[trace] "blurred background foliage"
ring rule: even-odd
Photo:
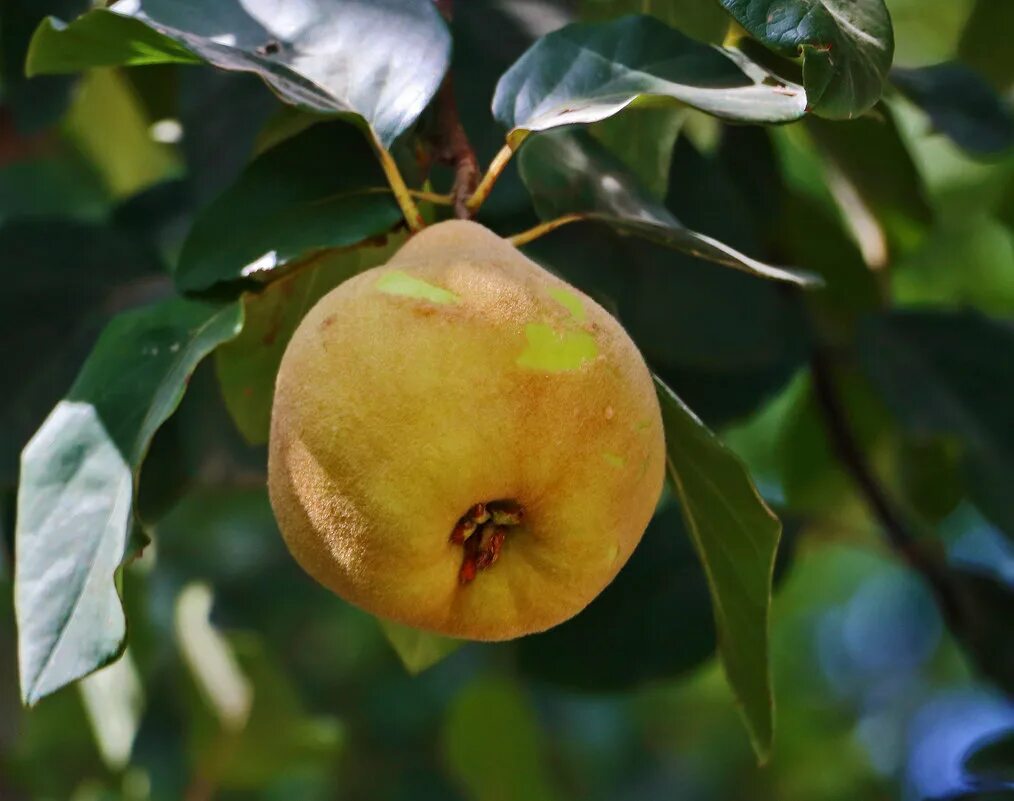
[[[118,312],[168,295],[185,239],[198,212],[221,209],[209,233],[232,243],[235,208],[214,199],[237,180],[252,155],[286,136],[283,105],[252,76],[168,65],[25,80],[22,68],[30,34],[46,13],[70,19],[89,6],[83,0],[7,0],[0,8],[0,272],[0,356],[6,377],[0,413],[0,799],[173,799],[639,799],[833,801],[865,798],[958,799],[1014,797],[1012,676],[1014,558],[1011,489],[1014,419],[1014,156],[983,157],[962,147],[961,120],[929,116],[915,104],[921,84],[901,78],[870,117],[847,124],[813,118],[778,128],[725,126],[694,111],[636,107],[588,128],[581,147],[623,162],[681,222],[753,256],[818,272],[828,287],[806,299],[786,287],[715,267],[591,222],[572,225],[530,245],[527,252],[604,303],[629,329],[655,370],[737,451],[787,526],[777,569],[771,645],[779,725],[772,759],[758,768],[714,655],[715,635],[704,577],[673,501],[666,498],[628,567],[584,613],[554,630],[512,643],[448,648],[382,627],[302,576],[280,542],[263,485],[264,403],[285,336],[250,365],[240,339],[197,370],[179,413],[157,434],[142,474],[139,508],[154,541],[123,578],[130,642],[123,660],[26,710],[19,705],[11,579],[17,453],[70,384],[102,326]],[[535,39],[569,21],[648,12],[704,41],[721,41],[728,23],[716,6],[688,0],[474,0],[457,4],[453,22],[455,87],[463,122],[484,165],[504,142],[488,108],[497,79]],[[938,538],[949,565],[990,590],[978,594],[995,624],[982,649],[998,660],[982,674],[949,632],[926,585],[891,553],[827,438],[807,364],[816,343],[834,353],[850,421],[880,478],[909,518]],[[978,71],[1008,103],[1014,96],[1014,4],[1007,0],[889,0],[901,69],[956,62]],[[383,260],[397,240],[332,263],[278,282],[247,303],[248,338],[290,331],[310,302],[350,273]],[[538,221],[529,190],[548,198],[577,189],[551,180],[535,138],[499,183],[479,219],[501,233],[514,233]],[[230,389],[254,375],[253,400]],[[316,170],[312,148],[302,149],[307,182]],[[450,171],[436,165],[432,185],[449,187]]]

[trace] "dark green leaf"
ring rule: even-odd
[[[650,194],[657,199],[664,199],[667,190],[673,149],[686,114],[684,109],[661,107],[639,107],[635,106],[589,127],[589,133],[621,160]]]
[[[0,6],[0,93],[5,111],[9,113],[16,129],[23,134],[45,129],[57,121],[68,103],[73,81],[65,77],[48,77],[29,82],[24,74],[24,66],[28,45],[33,31],[46,14],[73,16],[86,10],[90,5],[88,0],[6,0]]]
[[[956,510],[964,498],[965,492],[961,471],[961,450],[954,441],[946,437],[908,436],[902,437],[898,447],[898,474],[899,484],[906,501],[922,518],[932,524],[939,523]]]
[[[216,284],[246,277],[265,278],[282,266],[325,249],[352,246],[391,230],[403,217],[363,136],[353,127],[338,123],[315,126],[265,152],[252,162],[236,182],[204,210],[195,223],[185,243],[176,272],[177,283],[184,291],[203,290]]]
[[[613,22],[597,24],[582,23],[569,25],[538,40],[500,79],[493,102],[494,117],[510,129],[507,140],[516,148],[529,133],[575,123],[590,123],[602,120],[637,102],[679,102],[728,120],[762,122],[786,122],[803,116],[807,98],[802,88],[779,80],[735,51],[718,49],[690,39],[650,16],[628,16]]]
[[[16,593],[22,697],[29,704],[113,660],[122,646],[125,627],[115,576],[126,554],[132,523],[131,508],[135,478],[153,434],[178,405],[190,374],[204,355],[239,332],[243,312],[238,303],[221,306],[176,299],[119,316],[107,327],[67,396],[56,407],[23,452],[18,500]]]
[[[891,110],[881,103],[875,113],[850,122],[836,122],[810,117],[805,124],[818,149],[831,168],[827,181],[846,218],[852,226],[869,259],[870,247],[864,244],[870,237],[867,217],[871,217],[877,230],[873,236],[887,241],[873,247],[873,251],[883,250],[885,244],[902,251],[911,247],[920,240],[933,220],[933,211],[928,202],[923,181],[901,136]],[[883,262],[890,254],[877,254],[874,258]]]
[[[271,284],[259,293],[245,297],[246,316],[243,332],[216,352],[216,363],[219,380],[227,407],[243,436],[249,443],[265,443],[268,438],[275,379],[282,356],[294,331],[306,313],[325,294],[351,276],[385,262],[405,241],[405,236],[392,236],[383,245],[325,254],[298,269],[296,273]]]
[[[770,753],[774,731],[774,702],[771,686],[768,644],[772,576],[782,526],[758,494],[742,464],[662,381],[656,380],[666,434],[668,473],[674,484],[689,532],[707,575],[718,636],[719,653],[758,758],[765,761]]]
[[[629,14],[640,13],[649,14],[690,36],[705,42],[721,45],[731,21],[729,17],[714,0],[582,0],[580,6],[582,19],[593,22],[601,21]]]
[[[811,199],[793,192],[786,194],[777,223],[778,242],[781,250],[795,263],[802,264],[823,279],[826,286],[806,296],[811,305],[819,310],[825,333],[850,339],[856,316],[875,309],[881,305],[882,289],[875,274],[866,263],[856,243],[844,229],[839,218]]]
[[[13,486],[16,481],[18,453],[55,404],[66,391],[99,333],[112,314],[155,297],[171,288],[156,259],[109,227],[52,219],[11,221],[0,227],[0,278],[5,288],[0,304],[0,366],[10,378],[0,399],[0,486]]]
[[[321,0],[283,5],[265,0],[240,4],[205,0],[183,4],[169,0],[122,0],[107,9],[97,9],[68,24],[51,17],[40,26],[32,42],[27,63],[28,74],[71,72],[93,66],[205,61],[220,68],[257,73],[284,101],[326,114],[346,114],[365,120],[385,148],[414,122],[437,90],[449,61],[450,35],[434,5],[426,0],[386,0],[370,4],[348,0]]]
[[[228,72],[206,67],[195,69],[178,70],[179,91],[178,113],[184,134],[180,147],[187,164],[187,180],[199,205],[204,207],[236,181],[253,156],[258,135],[272,116],[292,108],[281,104],[273,94],[265,91],[261,81],[252,74]]]
[[[533,198],[537,212],[544,220],[576,212],[587,219],[605,222],[619,229],[701,258],[757,276],[804,286],[812,284],[815,279],[802,273],[768,265],[747,256],[718,240],[691,230],[682,225],[663,204],[651,196],[636,180],[619,160],[583,130],[568,129],[543,133],[533,138],[519,155],[519,171]]]
[[[850,119],[858,116],[873,106],[880,97],[886,76],[893,60],[894,38],[889,14],[882,0],[718,0],[749,33],[775,52],[790,57],[802,55],[804,82],[810,110],[829,118]]]
[[[987,156],[1003,153],[1014,145],[1014,117],[1005,103],[983,78],[972,69],[957,63],[944,63],[917,69],[895,68],[891,73],[891,81],[904,94],[925,111],[936,130],[946,135],[972,155]]]
[[[970,495],[986,516],[1014,537],[1014,499],[1009,490],[1014,482],[1014,428],[1011,424],[1011,411],[1014,407],[1014,381],[1010,367],[1014,362],[1014,327],[1010,323],[991,319],[970,311],[961,313],[898,311],[871,318],[860,332],[860,354],[864,367],[892,411],[906,428],[916,433],[950,435],[965,443]]]
[[[977,0],[961,37],[959,52],[962,61],[982,73],[1002,93],[1007,94],[1014,85],[1014,49],[1009,46],[1009,33],[1014,27],[1014,4],[994,0]]]
[[[952,568],[951,577],[958,591],[964,615],[962,626],[957,632],[958,638],[971,656],[975,665],[984,676],[994,682],[1009,695],[1014,694],[1014,619],[1009,612],[1014,606],[1014,588],[985,574]]]
[[[711,425],[720,425],[749,414],[788,381],[806,358],[808,335],[801,294],[781,282],[761,281],[741,271],[714,269],[710,264],[637,237],[621,235],[608,226],[576,222],[528,245],[525,251],[606,305],[623,323],[654,371]],[[781,191],[777,181],[743,170],[730,153],[756,152],[757,147],[746,148],[741,137],[709,157],[697,152],[685,137],[681,137],[674,152],[666,206],[679,220],[744,252],[762,252],[764,237],[771,230],[766,215],[778,208]],[[749,200],[755,191],[765,202],[761,209]]]
[[[649,681],[671,677],[691,669],[713,655],[716,643],[707,582],[675,503],[670,503],[653,518],[640,544],[614,581],[578,616],[548,631],[519,640],[520,667],[526,674],[567,687],[601,691],[627,690]]]
[[[94,222],[101,220],[111,203],[109,193],[94,168],[78,153],[67,151],[16,162],[0,167],[0,221],[21,217],[54,216]]]

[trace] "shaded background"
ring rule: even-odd
[[[619,579],[579,617],[549,633],[502,645],[467,644],[413,678],[374,619],[346,605],[303,576],[281,544],[265,497],[263,449],[246,446],[222,402],[212,361],[198,370],[179,413],[159,432],[141,478],[141,509],[155,542],[125,574],[130,646],[122,661],[25,711],[18,700],[10,569],[18,451],[68,386],[102,325],[117,312],[170,293],[172,267],[195,214],[235,180],[279,103],[256,79],[189,66],[96,71],[77,78],[20,78],[27,39],[44,12],[70,18],[87,3],[11,1],[1,8],[2,100],[0,107],[0,353],[5,375],[0,405],[0,799],[600,799],[931,799],[1012,797],[1014,704],[979,679],[947,631],[924,584],[894,559],[827,444],[804,370],[815,326],[832,337],[877,295],[903,307],[982,311],[1008,331],[1014,304],[1012,157],[976,160],[934,131],[923,113],[896,94],[888,99],[891,124],[810,122],[773,129],[722,126],[700,115],[641,110],[593,128],[598,142],[630,155],[635,131],[674,142],[641,176],[685,223],[751,254],[822,271],[832,288],[808,307],[780,288],[582,223],[531,245],[530,254],[602,300],[628,327],[656,371],[739,452],[786,524],[773,611],[772,645],[778,725],[773,759],[758,769],[718,665],[707,588],[676,508],[668,498]],[[1014,549],[962,467],[960,442],[899,424],[858,367],[844,372],[850,417],[882,477],[914,517],[941,536],[952,564],[1014,587]],[[456,88],[464,122],[484,164],[504,141],[488,110],[495,81],[534,38],[568,21],[680,5],[590,0],[581,3],[459,2],[454,23]],[[897,31],[897,66],[916,67],[957,59],[976,69],[1008,100],[1014,83],[1014,5],[1004,0],[888,0]],[[512,166],[483,210],[482,220],[500,232],[516,232],[537,220],[528,193]],[[884,237],[856,236],[839,215],[833,173],[818,153],[860,182]],[[992,612],[1014,638],[1014,603],[1001,594]],[[1010,396],[1014,365],[996,354],[1007,385],[989,384],[999,403]],[[858,348],[857,361],[877,356],[875,331]],[[866,259],[880,270],[849,270]],[[525,164],[539,170],[534,146]]]

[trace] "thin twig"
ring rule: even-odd
[[[450,194],[454,200],[454,213],[458,219],[467,219],[473,216],[473,212],[466,203],[475,191],[479,183],[480,171],[478,160],[461,122],[454,93],[453,76],[449,71],[444,79],[436,99],[436,133],[434,139],[434,154],[439,162],[452,167],[454,171],[454,183]]]
[[[929,585],[945,619],[952,631],[960,636],[965,628],[966,618],[959,593],[944,563],[924,548],[910,530],[903,517],[877,479],[853,432],[834,377],[830,354],[819,346],[814,352],[810,362],[815,398],[831,445],[838,458],[849,473],[871,510],[882,526],[888,543],[902,556],[912,569],[920,573]]]
[[[466,203],[479,185],[480,169],[476,155],[461,121],[454,92],[453,74],[449,70],[444,78],[436,99],[435,131],[432,140],[433,153],[438,161],[454,169],[454,181],[451,193],[455,216],[460,219],[472,218],[474,211]],[[451,21],[453,13],[452,0],[434,0],[437,8],[447,21]]]
[[[537,239],[563,226],[574,222],[578,222],[585,219],[585,215],[578,213],[571,213],[542,223],[512,236],[507,239],[514,247],[519,247]]]

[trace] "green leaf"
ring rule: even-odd
[[[507,141],[516,149],[529,133],[569,124],[597,122],[615,114],[633,103],[679,102],[724,119],[747,122],[786,122],[802,117],[807,101],[803,88],[777,78],[736,51],[714,48],[691,39],[650,16],[628,16],[612,22],[597,24],[583,23],[568,25],[541,38],[500,78],[492,104],[495,118],[510,129]]]
[[[635,13],[648,14],[694,38],[708,43],[721,44],[732,20],[713,0],[582,0],[579,6],[583,20],[595,22]]]
[[[389,231],[403,219],[381,171],[361,134],[353,126],[337,123],[313,127],[265,152],[251,163],[236,182],[206,208],[196,220],[183,247],[176,273],[177,285],[184,291],[204,290],[218,283],[249,277],[271,279],[279,268],[325,249],[352,246]]]
[[[716,641],[707,581],[686,531],[678,505],[670,502],[654,516],[632,557],[609,586],[583,612],[544,633],[528,636],[518,641],[519,664],[524,674],[570,688],[600,691],[628,690],[650,681],[670,678],[692,669],[713,656]]]
[[[939,62],[953,57],[975,0],[884,0],[890,12],[896,46],[893,63],[915,66]]]
[[[956,310],[973,307],[987,314],[1006,316],[1014,313],[1014,245],[1010,227],[990,217],[976,213],[966,218],[944,213],[921,246],[890,267],[891,294],[897,304],[903,306],[937,306]]]
[[[1014,380],[1009,366],[1014,362],[1014,327],[1007,321],[994,320],[973,312],[897,311],[870,318],[860,331],[859,347],[862,364],[892,412],[906,429],[919,434],[940,434],[959,438],[966,446],[966,467],[970,496],[988,518],[1014,537],[1014,508],[1010,488],[1014,480],[1014,427],[1009,422],[1014,403]]]
[[[909,250],[924,236],[934,217],[921,176],[901,136],[891,108],[881,103],[873,114],[848,122],[838,122],[809,117],[804,124],[828,167],[826,180],[866,256],[882,262],[893,254],[875,252],[892,248],[897,251]],[[869,246],[871,217],[874,237],[885,241]]]
[[[127,553],[132,524],[131,507],[136,475],[152,437],[182,398],[187,380],[200,360],[218,345],[238,334],[243,319],[240,304],[217,305],[175,299],[119,316],[106,328],[67,396],[56,407],[23,451],[18,499],[16,596],[22,698],[30,704],[111,661],[121,652],[126,626],[117,588],[116,574]]]
[[[718,637],[719,654],[758,758],[763,762],[770,755],[774,731],[774,710],[769,661],[769,613],[774,564],[782,525],[760,497],[743,465],[700,421],[667,386],[655,378],[666,435],[668,473],[675,486],[686,523],[708,579]]]
[[[799,389],[780,423],[774,448],[786,504],[792,510],[816,515],[827,514],[827,510],[841,508],[844,499],[855,497],[855,482],[842,465],[839,457],[828,437],[824,417],[816,398],[812,383],[808,378],[798,384]],[[872,452],[890,427],[890,418],[879,398],[862,375],[852,371],[841,370],[836,377],[844,406],[848,409],[849,421],[859,446],[865,451]]]
[[[268,440],[275,379],[283,354],[294,331],[309,309],[328,292],[353,275],[386,262],[407,238],[403,235],[389,237],[384,244],[322,254],[308,264],[299,267],[295,273],[271,284],[259,293],[247,295],[244,300],[246,313],[243,331],[239,336],[216,351],[216,364],[219,381],[227,407],[244,438],[255,445]]]
[[[890,75],[892,83],[907,97],[923,109],[936,129],[972,155],[986,157],[1003,153],[1014,145],[1014,117],[1006,104],[985,80],[972,69],[957,63],[944,63],[917,69],[893,69]]]
[[[253,0],[241,4],[204,0],[182,4],[171,0],[121,0],[107,9],[94,10],[68,24],[51,17],[42,23],[33,38],[27,60],[28,74],[67,73],[95,66],[206,62],[223,69],[256,73],[286,102],[320,113],[348,115],[367,122],[385,148],[414,122],[438,89],[449,60],[450,35],[434,5],[426,0],[387,0],[383,3],[325,0],[280,5],[270,0]]]
[[[722,5],[749,33],[774,52],[792,58],[802,55],[804,84],[809,103],[809,109],[822,116],[837,119],[852,119],[870,109],[881,96],[886,76],[893,60],[894,38],[890,17],[883,0],[718,0]]]
[[[121,199],[135,194],[146,188],[176,176],[181,172],[180,160],[172,147],[154,141],[150,132],[151,124],[137,94],[126,79],[114,70],[93,70],[82,80],[63,125],[67,136],[88,159],[101,177],[112,198]],[[109,120],[116,120],[116,125],[110,125]]]
[[[399,624],[392,621],[380,619],[378,622],[386,638],[409,673],[415,675],[438,663],[458,649],[462,643],[456,640]]]
[[[519,171],[533,198],[537,213],[545,220],[576,212],[586,219],[605,222],[619,229],[703,259],[761,277],[803,286],[813,285],[816,279],[803,273],[765,264],[749,257],[716,239],[690,230],[680,223],[664,205],[642,188],[621,162],[585,131],[571,129],[544,133],[533,138],[519,156]]]
[[[660,200],[664,199],[667,191],[673,150],[686,115],[685,109],[661,107],[639,107],[635,106],[590,126],[588,132],[622,161],[651,195]]]
[[[450,706],[444,726],[444,743],[447,761],[452,774],[475,801],[502,801],[506,799],[524,799],[528,801],[553,801],[559,797],[550,780],[546,764],[547,744],[539,726],[532,704],[516,684],[500,678],[488,677],[478,679],[462,689]]]

